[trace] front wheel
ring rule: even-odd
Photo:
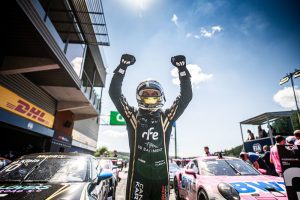
[[[179,190],[177,178],[175,176],[174,179],[173,186],[175,194],[175,199],[178,200],[182,200],[182,199],[179,194]]]
[[[198,192],[198,200],[209,200],[207,195],[205,191],[202,189]]]
[[[108,198],[109,196],[111,200],[115,200],[116,192],[116,188],[115,187],[111,187],[111,188],[108,194]]]

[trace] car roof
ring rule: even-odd
[[[200,161],[203,160],[213,160],[211,159],[216,160],[225,160],[223,159],[228,160],[234,160],[232,159],[236,160],[240,160],[239,158],[227,156],[222,156],[224,157],[220,158],[217,156],[201,156],[196,158],[194,158]]]

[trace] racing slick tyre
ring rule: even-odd
[[[109,196],[111,200],[115,200],[116,192],[116,188],[114,187],[112,187],[108,194],[108,198]]]
[[[205,191],[202,189],[198,192],[198,198],[196,199],[201,200],[209,200],[207,195]]]
[[[179,193],[178,182],[176,177],[174,177],[173,187],[174,189],[175,195],[175,199],[178,200],[182,200],[184,199],[180,198]]]

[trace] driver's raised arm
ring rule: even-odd
[[[112,78],[109,89],[109,94],[112,100],[118,111],[122,116],[126,119],[130,118],[134,109],[133,107],[129,106],[123,94],[122,93],[122,83],[128,66],[133,65],[135,62],[135,57],[131,55],[127,54],[123,54],[121,58],[120,63],[116,69],[114,70],[114,74]]]
[[[191,100],[192,99],[192,95],[191,76],[186,66],[186,60],[185,56],[181,55],[179,55],[171,58],[171,63],[178,69],[180,84],[180,94],[179,94],[171,107],[165,111],[170,122],[175,122],[183,112]]]

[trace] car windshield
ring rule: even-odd
[[[174,163],[170,163],[169,166],[169,171],[176,171],[180,169],[178,165]]]
[[[0,182],[12,181],[37,182],[60,182],[58,183],[67,182],[81,182],[86,180],[87,176],[87,159],[83,157],[77,156],[53,155],[40,155],[36,156],[27,156],[13,162],[2,170],[0,173]]]
[[[104,169],[112,169],[112,161],[110,160],[100,160],[100,166]]]
[[[207,159],[202,161],[200,165],[201,167],[201,171],[203,175],[228,176],[245,175],[259,175],[259,173],[253,168],[252,167],[241,160],[237,159]]]

